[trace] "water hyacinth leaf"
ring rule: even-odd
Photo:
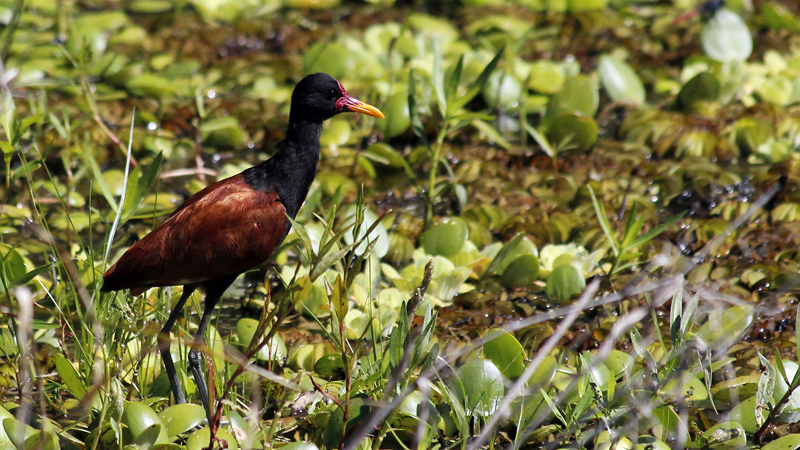
[[[637,105],[643,104],[645,99],[645,90],[641,80],[634,70],[627,63],[607,54],[600,57],[598,63],[598,69],[603,86],[611,99],[615,101],[619,101],[628,102]]]
[[[303,287],[294,295],[295,303],[295,309],[302,314],[309,317],[315,317],[319,318],[325,316],[329,313],[329,300],[323,287],[313,284],[308,277],[302,277],[294,283]]]
[[[337,407],[332,413],[323,433],[322,443],[329,449],[338,448],[339,441],[342,434],[342,428],[345,428],[345,433],[352,430],[359,425],[367,421],[371,410],[368,404],[368,399],[361,397],[355,397],[350,399],[349,410],[349,415],[345,426],[344,414],[341,408]]]
[[[199,127],[204,145],[220,148],[236,148],[242,144],[244,133],[237,118],[233,116],[223,116],[204,121]]]
[[[791,383],[798,371],[798,363],[790,360],[782,360],[783,374],[778,374],[775,378],[775,383],[772,398],[776,403],[784,397],[788,391]],[[800,408],[800,389],[796,389],[792,393],[789,399],[784,406],[782,412],[797,412]],[[782,377],[786,374],[786,378]]]
[[[576,147],[580,149],[587,149],[593,145],[597,140],[599,135],[599,127],[593,118],[589,117],[584,117],[577,114],[566,114],[558,117],[552,121],[548,135],[549,140],[557,145],[566,145],[570,147]]]
[[[483,347],[484,355],[490,359],[498,368],[505,377],[513,380],[520,376],[524,370],[525,366],[526,353],[524,349],[517,339],[511,334],[502,329],[495,328],[488,331],[483,337]]]
[[[566,76],[563,67],[556,63],[548,60],[539,60],[532,65],[527,82],[527,87],[544,94],[553,94],[561,90],[565,81]]]
[[[303,69],[304,73],[326,72],[334,78],[339,79],[351,72],[355,65],[355,61],[350,51],[343,44],[335,42],[325,45],[322,41],[313,46],[306,52],[303,63]]]
[[[205,410],[201,405],[188,403],[176,404],[161,412],[159,416],[166,427],[167,436],[171,438],[178,435],[185,433],[193,429],[202,423],[206,416]]]
[[[193,433],[186,439],[186,446],[187,450],[203,450],[208,448],[211,435],[210,430],[207,426]],[[217,445],[228,450],[238,450],[238,444],[236,438],[224,427],[222,427],[217,430],[215,435]],[[221,444],[219,443],[223,441],[228,445]]]
[[[385,227],[380,221],[378,216],[368,208],[363,211],[363,222],[360,227],[357,237],[354,239],[353,233],[348,233],[344,234],[344,240],[347,245],[352,245],[354,242],[362,240],[366,235],[368,237],[356,248],[355,252],[360,255],[364,253],[370,244],[374,243],[371,254],[379,258],[383,257],[388,252],[389,246],[389,238],[388,233]],[[356,206],[344,210],[343,217],[347,224],[351,227],[350,220],[355,225]]]
[[[522,233],[519,233],[502,247],[484,272],[483,276],[489,276],[502,273],[510,264],[520,256],[527,254],[538,256],[538,252],[533,242]]]
[[[708,444],[708,448],[741,448],[747,443],[746,433],[741,424],[734,422],[724,422],[716,425],[705,431],[704,436],[707,440]]]
[[[504,71],[496,71],[492,73],[483,89],[483,97],[489,106],[493,108],[499,107],[506,108],[515,108],[521,99],[522,89],[522,84],[512,73]]]
[[[143,435],[148,438],[152,437],[151,444],[163,444],[168,442],[166,428],[161,419],[155,411],[146,404],[139,402],[127,402],[120,421],[128,427],[123,430],[123,438],[125,442],[130,443],[136,442],[139,437]],[[155,433],[155,437],[151,435]]]
[[[539,262],[538,257],[532,254],[527,254],[518,257],[507,266],[504,270],[501,277],[501,282],[503,286],[510,289],[517,288],[522,288],[530,286],[538,277],[539,273]]]
[[[720,348],[733,342],[749,327],[753,320],[753,306],[736,306],[724,309],[722,312],[715,310],[709,315],[708,321],[695,331],[696,336],[716,348]]]
[[[678,401],[678,399],[695,402],[704,401],[709,398],[709,393],[703,381],[695,376],[689,376],[685,374],[680,374],[670,379],[664,386],[661,392],[669,401]]]
[[[744,22],[736,13],[726,9],[719,9],[703,27],[701,34],[701,44],[705,53],[714,60],[725,63],[740,61],[745,61],[751,54],[753,47],[752,35]]]
[[[340,120],[331,120],[323,130],[320,136],[320,145],[334,149],[347,143],[352,133],[352,129],[349,123],[345,120],[338,119]]]
[[[719,98],[721,86],[718,78],[711,73],[703,72],[690,79],[681,89],[677,97],[678,105],[685,110],[689,110],[693,109],[695,105],[701,102],[710,102],[715,101]]]
[[[590,77],[583,75],[577,75],[566,80],[562,89],[551,97],[547,107],[547,118],[551,121],[563,115],[570,114],[579,114],[585,117],[594,117],[598,109],[599,101],[599,95],[597,87]]]
[[[447,257],[452,257],[461,250],[468,237],[468,227],[464,220],[459,218],[449,218],[446,222],[442,222],[436,225],[421,235],[421,241],[422,245],[426,252],[431,255],[437,255]]]
[[[256,358],[262,361],[279,360],[284,358],[288,352],[285,344],[277,333],[256,353]],[[258,325],[258,321],[250,318],[242,318],[237,323],[236,328],[240,343],[246,348],[251,345],[254,338],[262,339],[264,336],[256,336]]]
[[[451,389],[464,406],[465,410],[475,416],[488,417],[496,411],[504,395],[504,388],[503,375],[496,365],[491,361],[479,358],[475,358],[468,361],[457,371],[457,375],[452,381]]]
[[[548,277],[546,283],[546,291],[548,298],[555,301],[564,302],[569,301],[573,296],[581,294],[584,290],[586,286],[585,280],[577,268],[569,264],[562,264],[554,268]]]
[[[795,450],[800,449],[800,434],[788,434],[790,435],[783,436],[775,440],[768,443],[760,448],[763,450]]]
[[[38,430],[33,434],[26,438],[24,443],[18,448],[49,450],[60,450],[60,447],[58,439],[52,431],[46,431]]]
[[[793,91],[794,89],[793,80],[783,75],[777,74],[767,77],[756,89],[756,93],[765,101],[779,105],[786,105],[795,100]]]
[[[404,91],[393,94],[389,97],[381,108],[381,111],[385,114],[386,120],[377,121],[378,130],[387,138],[391,138],[400,135],[408,129],[411,123],[408,104],[408,93]]]

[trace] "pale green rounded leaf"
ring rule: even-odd
[[[476,358],[468,361],[458,370],[456,378],[452,381],[452,389],[457,397],[461,400],[466,410],[476,416],[488,417],[496,411],[504,395],[504,385],[502,373],[492,361]]]
[[[714,60],[721,62],[745,61],[751,54],[753,47],[752,35],[744,22],[736,13],[726,9],[720,9],[704,26],[701,33],[701,44],[706,54]]]
[[[484,355],[490,359],[500,370],[504,376],[511,379],[515,379],[521,375],[525,367],[526,352],[517,339],[511,334],[502,329],[490,329],[483,337],[483,347]]]
[[[598,69],[602,84],[611,99],[615,101],[621,101],[641,105],[645,99],[645,90],[641,80],[634,70],[627,63],[609,55],[604,55],[599,58],[598,65]]]
[[[176,404],[161,412],[159,416],[165,425],[168,437],[171,437],[188,432],[201,424],[206,417],[205,409],[201,405],[188,403]]]
[[[559,302],[564,302],[568,301],[574,296],[581,294],[586,286],[585,280],[579,271],[575,267],[570,264],[563,264],[554,268],[548,277],[546,283],[546,292],[549,299]]]
[[[421,238],[421,242],[425,252],[431,255],[438,255],[446,257],[452,257],[461,250],[468,236],[468,228],[465,222],[459,218],[450,218],[445,222],[439,223],[424,233]]]

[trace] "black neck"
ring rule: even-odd
[[[258,165],[244,171],[245,182],[253,188],[259,190],[277,192],[280,201],[284,206],[289,217],[295,218],[299,209],[306,197],[316,174],[319,157],[320,145],[319,139],[322,126],[321,121],[306,121],[290,119],[285,139],[277,144],[277,153],[272,157]],[[287,232],[291,226],[287,223]]]

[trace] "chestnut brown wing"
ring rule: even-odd
[[[131,247],[104,275],[104,290],[179,285],[204,282],[240,273],[267,260],[283,239],[287,220],[284,206],[278,198],[277,193],[254,190],[245,183],[241,174],[212,185],[190,198],[153,231]]]

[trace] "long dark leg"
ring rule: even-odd
[[[184,289],[181,297],[173,309],[167,321],[158,336],[158,345],[166,370],[174,397],[177,403],[185,403],[185,397],[170,352],[170,346],[171,342],[170,333],[188,298],[194,291],[198,285],[185,285]]]
[[[198,394],[206,410],[209,422],[211,419],[211,411],[209,403],[209,399],[208,388],[204,374],[202,370],[202,355],[201,350],[205,342],[205,333],[211,317],[218,302],[222,295],[238,275],[233,276],[205,283],[206,295],[204,312],[191,349],[188,358],[188,364],[194,376],[197,387]]]

